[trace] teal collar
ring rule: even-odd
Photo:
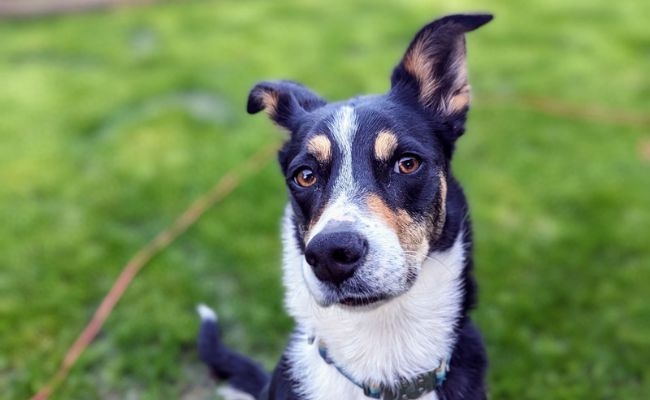
[[[319,354],[326,363],[333,366],[349,381],[363,390],[365,396],[376,399],[390,400],[405,399],[417,399],[426,394],[433,391],[444,383],[449,367],[449,361],[450,357],[443,359],[438,367],[433,370],[418,375],[411,379],[400,378],[398,385],[371,384],[358,382],[353,378],[343,369],[334,363],[328,354],[327,347],[323,341],[319,340],[317,345]],[[313,343],[316,339],[312,336],[308,338],[309,345]]]

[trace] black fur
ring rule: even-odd
[[[306,143],[316,133],[333,138],[330,121],[342,105],[353,107],[356,117],[357,132],[351,145],[354,179],[360,188],[357,196],[377,195],[392,210],[405,210],[415,223],[436,219],[443,208],[440,203],[446,186],[444,225],[439,235],[430,237],[430,252],[441,252],[451,247],[461,231],[463,243],[467,251],[462,276],[462,310],[455,318],[455,344],[446,381],[436,391],[440,400],[481,400],[486,398],[484,379],[487,360],[480,333],[471,323],[468,313],[476,302],[476,287],[473,276],[472,236],[467,203],[461,187],[453,176],[450,166],[456,140],[463,134],[469,100],[454,103],[451,99],[465,99],[462,94],[469,90],[463,68],[465,60],[464,33],[474,30],[492,19],[491,15],[453,15],[439,19],[422,28],[409,46],[403,59],[393,70],[390,91],[384,95],[358,97],[343,102],[329,103],[302,85],[289,81],[263,82],[252,88],[247,105],[248,113],[256,113],[265,109],[274,122],[289,131],[290,137],[278,154],[279,165],[286,178],[293,215],[294,234],[301,252],[305,253],[305,233],[330,199],[342,155],[339,147],[333,145],[331,160],[317,160],[306,151]],[[293,381],[290,371],[290,360],[287,354],[283,355],[270,378],[256,363],[224,347],[218,336],[218,325],[204,320],[199,337],[199,353],[218,378],[228,380],[231,385],[260,399],[278,400],[299,399],[296,392],[301,383]],[[372,150],[378,131],[389,130],[397,137],[398,147],[390,160],[380,162],[372,157]],[[392,173],[394,164],[405,154],[417,156],[423,165],[414,174],[400,175]],[[319,178],[307,191],[292,179],[302,168],[310,168]],[[422,65],[431,66],[430,70],[409,68],[409,55],[420,50]],[[364,282],[354,282],[356,291]],[[428,79],[436,84],[427,86]],[[438,180],[444,176],[444,185]]]
[[[277,101],[275,109],[270,111],[270,116],[277,124],[290,130],[295,129],[295,120],[308,112],[325,104],[326,102],[307,88],[296,82],[286,81],[266,82],[258,83],[251,91],[248,98],[247,107],[247,112],[253,114],[262,111],[267,107],[264,101],[264,93],[273,96]]]
[[[222,342],[220,336],[220,329],[217,321],[209,319],[203,319],[198,336],[197,344],[199,356],[202,361],[209,366],[215,378],[229,382],[231,386],[250,394],[258,396],[269,381],[269,375],[259,364],[248,358],[226,347]]]

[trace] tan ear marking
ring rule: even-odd
[[[426,106],[431,106],[434,98],[434,94],[437,90],[439,86],[439,82],[433,77],[434,67],[436,61],[432,55],[426,55],[426,48],[429,47],[431,39],[427,38],[423,38],[422,40],[418,41],[408,53],[405,58],[403,64],[406,71],[416,78],[420,87],[419,99],[422,104]]]
[[[277,113],[278,96],[276,92],[266,90],[261,93],[260,97],[262,102],[264,106],[264,110],[269,116],[273,116]]]
[[[461,37],[454,51],[450,56],[454,60],[449,68],[451,73],[454,77],[452,86],[440,105],[442,113],[449,115],[459,112],[469,105],[471,99],[470,86],[468,83],[468,75],[466,59],[466,51],[464,42],[464,38]]]
[[[395,134],[391,132],[386,130],[380,131],[375,140],[374,149],[374,153],[377,160],[385,162],[389,160],[397,147],[397,138]]]
[[[318,134],[308,140],[307,145],[308,152],[316,158],[319,162],[324,163],[331,161],[332,152],[331,151],[331,141],[326,135],[322,134]]]
[[[437,106],[444,114],[450,114],[460,111],[470,103],[470,87],[468,83],[466,60],[466,54],[464,37],[460,36],[451,51],[450,55],[439,54],[431,50],[436,48],[433,42],[436,37],[426,36],[416,42],[405,57],[403,63],[405,70],[415,77],[420,87],[419,100],[422,105],[426,107]],[[445,62],[446,57],[451,60],[447,74],[451,74],[454,78],[450,88],[446,89],[447,93],[438,94],[441,84],[438,78],[434,75],[441,65],[440,63]]]
[[[459,112],[468,107],[471,101],[471,94],[469,85],[465,84],[463,87],[450,98],[445,110],[446,114],[453,114]]]

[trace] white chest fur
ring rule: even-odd
[[[292,365],[291,367],[294,378],[303,384],[298,388],[301,398],[312,400],[329,400],[333,399],[344,400],[370,400],[363,393],[362,389],[355,385],[345,377],[333,366],[324,362],[319,354],[315,344],[309,344],[305,336],[303,340],[299,340],[292,345],[290,350]],[[422,400],[438,400],[437,395],[433,392],[421,397]]]

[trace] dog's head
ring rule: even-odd
[[[301,264],[303,276],[314,299],[323,306],[338,304],[349,306],[366,305],[395,297],[407,291],[417,279],[422,264],[445,230],[449,164],[456,139],[462,134],[470,100],[470,89],[467,77],[464,34],[492,20],[490,15],[452,15],[434,21],[418,32],[391,76],[391,90],[384,95],[360,97],[330,104],[305,87],[290,81],[263,82],[253,87],[248,100],[248,113],[255,113],[264,110],[275,123],[289,132],[290,137],[280,152],[279,159],[289,190],[293,216],[294,234],[303,256]]]

